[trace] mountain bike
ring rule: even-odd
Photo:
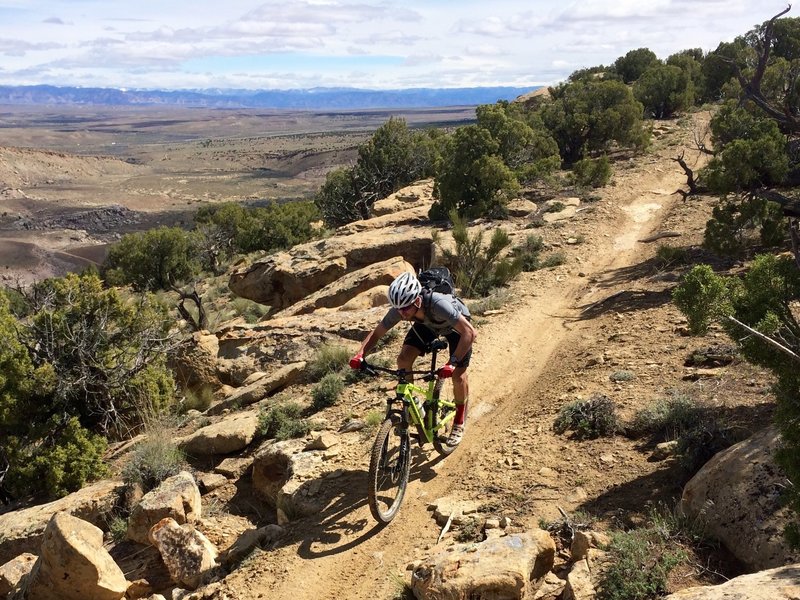
[[[443,457],[451,454],[456,447],[447,445],[447,436],[456,411],[455,403],[440,397],[445,380],[438,376],[436,366],[437,352],[448,347],[447,342],[438,338],[430,346],[432,357],[429,371],[410,371],[399,369],[390,369],[362,362],[362,370],[368,374],[385,373],[397,378],[396,396],[387,400],[386,417],[379,429],[372,447],[369,471],[369,507],[374,518],[380,523],[387,524],[395,517],[401,505],[409,479],[412,437],[417,437],[420,446],[430,442]],[[419,374],[427,386],[418,386],[408,379]],[[416,436],[409,431],[413,426],[416,430]],[[424,417],[420,409],[420,404],[424,410]]]

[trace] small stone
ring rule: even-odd
[[[347,433],[354,432],[362,430],[366,427],[366,423],[359,419],[350,419],[339,429],[339,433]]]
[[[219,488],[228,483],[228,478],[225,476],[218,473],[204,473],[197,479],[201,490],[207,493]]]
[[[488,530],[489,529],[499,529],[500,527],[500,520],[497,518],[489,518],[487,519],[486,519],[484,527]]]
[[[339,444],[339,440],[337,436],[332,433],[324,432],[315,437],[310,443],[306,445],[305,450],[327,450]]]
[[[613,455],[609,453],[604,454],[600,455],[599,460],[603,463],[607,465],[611,465],[616,463],[617,462]]]
[[[657,444],[651,456],[651,459],[657,461],[664,460],[672,456],[676,453],[678,445],[678,440],[672,440],[670,441],[664,442]]]

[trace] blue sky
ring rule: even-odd
[[[578,68],[611,63],[630,49],[648,47],[662,58],[684,48],[714,49],[720,41],[729,41],[786,8],[785,0],[586,0],[574,3],[568,0],[283,0],[277,1],[219,0],[0,0],[0,85],[44,84],[159,89],[220,88],[277,89],[342,86],[381,89],[424,87],[530,86],[556,84]]]

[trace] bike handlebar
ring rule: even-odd
[[[432,370],[419,370],[391,369],[367,363],[366,359],[362,358],[360,371],[365,372],[370,375],[376,376],[380,372],[386,373],[395,377],[400,378],[407,375],[420,375],[427,376],[432,378],[436,376],[436,372]]]

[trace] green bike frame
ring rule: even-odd
[[[438,378],[428,382],[427,389],[412,383],[399,382],[396,389],[397,398],[401,400],[410,417],[410,422],[418,426],[418,430],[425,441],[432,443],[438,431],[448,426],[455,416],[455,403],[440,399],[440,392],[444,381]],[[423,405],[426,415],[421,419],[420,411],[414,399],[415,393],[426,399]],[[447,409],[445,418],[441,421],[437,418],[442,408]]]

